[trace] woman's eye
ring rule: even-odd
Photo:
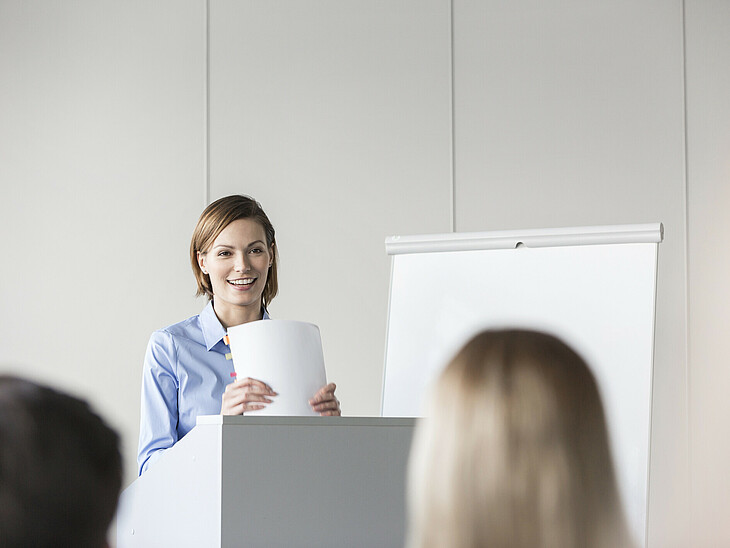
[[[220,251],[218,254],[218,256],[226,256],[230,255],[230,252],[228,251]]]
[[[257,254],[262,253],[262,249],[260,248],[254,248],[249,251],[252,253]]]

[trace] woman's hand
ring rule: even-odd
[[[227,385],[222,397],[221,415],[241,415],[248,411],[259,410],[265,408],[267,404],[272,402],[271,397],[278,395],[266,384],[258,380],[250,378],[237,380]]]
[[[319,390],[309,402],[313,410],[323,416],[341,416],[340,402],[335,396],[336,385],[334,383],[330,383]]]

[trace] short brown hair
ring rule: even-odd
[[[192,236],[190,250],[191,265],[197,284],[197,291],[196,296],[207,295],[210,301],[213,297],[212,285],[209,276],[203,273],[198,262],[198,253],[205,253],[222,231],[234,221],[241,219],[252,219],[261,225],[265,233],[267,247],[273,248],[272,259],[262,296],[263,306],[267,306],[278,293],[278,278],[277,274],[278,254],[275,242],[275,229],[258,201],[246,195],[231,195],[219,199],[210,204],[201,214]]]
[[[621,506],[611,458],[605,419],[596,381],[583,359],[558,338],[547,334],[523,330],[491,330],[480,333],[464,346],[442,373],[429,401],[428,415],[418,426],[413,443],[409,474],[410,548],[495,546],[575,548],[585,546],[606,548],[632,545]]]

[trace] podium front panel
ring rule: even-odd
[[[405,544],[406,518],[406,468],[415,419],[407,418],[301,417],[232,417],[216,416],[199,417],[197,426],[180,442],[170,449],[123,493],[118,516],[118,548],[142,546],[209,547],[306,546],[401,547]]]
[[[407,461],[414,421],[410,419],[356,419],[324,417],[252,424],[224,425],[222,501],[223,524],[222,539],[224,546],[324,546],[403,547],[405,540],[405,485]],[[225,434],[225,428],[240,430],[240,434]]]

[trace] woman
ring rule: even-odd
[[[595,380],[582,358],[554,336],[528,331],[484,331],[465,345],[443,372],[429,403],[429,416],[417,427],[409,468],[409,547],[620,547],[632,546],[623,516],[611,461],[603,411]]]
[[[155,332],[150,339],[144,363],[140,435],[138,461],[140,474],[167,449],[189,432],[195,425],[197,416],[215,414],[238,415],[263,408],[277,395],[270,386],[258,380],[249,378],[232,381],[233,365],[225,336],[228,328],[252,321],[268,319],[266,307],[277,294],[277,254],[274,228],[258,202],[247,196],[233,195],[215,201],[204,210],[193,233],[190,251],[191,264],[198,286],[197,296],[208,295],[209,303],[200,314]],[[341,415],[339,402],[335,396],[335,384],[330,383],[319,390],[310,401],[313,410],[323,415]]]

